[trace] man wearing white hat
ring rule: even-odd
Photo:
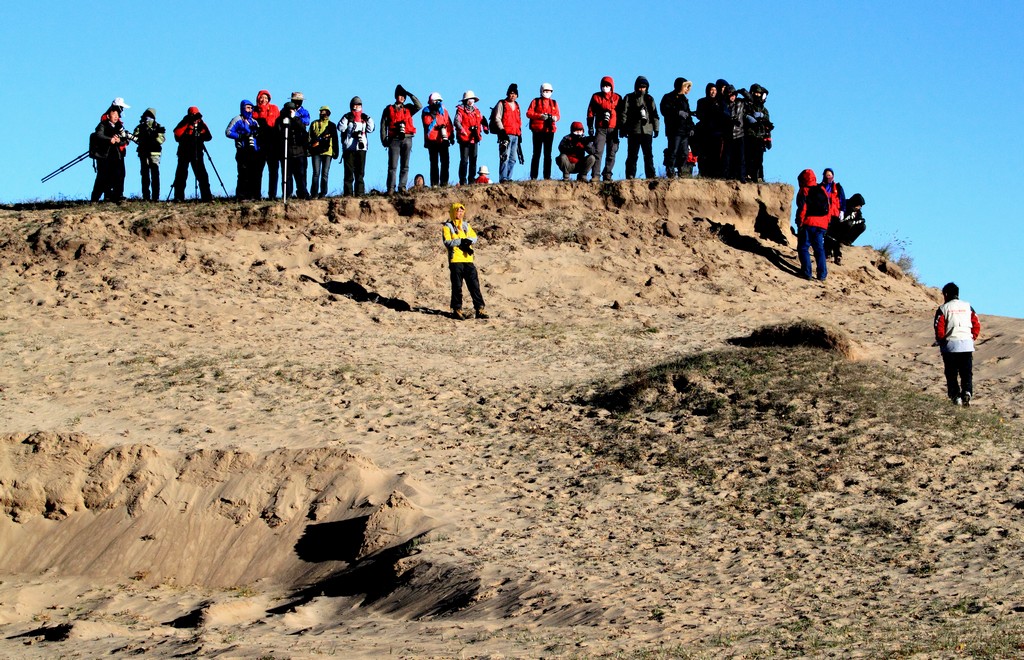
[[[461,103],[456,112],[455,121],[455,129],[460,151],[459,176],[460,185],[466,185],[477,166],[478,146],[482,139],[482,135],[488,132],[488,127],[479,109],[474,104],[480,100],[470,89],[464,93]]]

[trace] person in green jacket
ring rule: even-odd
[[[309,137],[309,147],[312,163],[312,180],[310,188],[310,198],[324,198],[328,192],[328,181],[331,162],[339,157],[340,149],[337,125],[330,120],[331,109],[325,105],[319,109],[319,119],[311,123],[308,131]]]

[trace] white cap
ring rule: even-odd
[[[489,175],[489,171],[488,166],[484,165],[479,168],[479,175]]]
[[[124,109],[128,109],[132,106],[127,105],[122,97],[116,97],[111,103],[112,106],[116,106],[120,107]]]
[[[463,103],[468,100],[472,100],[478,102],[479,98],[476,96],[472,90],[468,90],[464,92],[462,99]]]
[[[541,92],[548,91],[552,91],[553,93],[553,88],[551,84],[546,82],[541,85],[540,90]]]
[[[432,103],[435,101],[443,101],[442,95],[438,92],[432,92],[428,98],[428,102]]]

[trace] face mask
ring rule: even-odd
[[[148,118],[146,119],[146,123],[148,126],[152,126],[154,122],[154,119],[152,118]]]
[[[546,99],[551,97],[552,93],[552,91],[551,91],[546,90],[542,92],[542,97]]]
[[[601,88],[602,92],[608,94],[606,93],[610,93],[612,89],[611,86],[606,85],[602,85]]]

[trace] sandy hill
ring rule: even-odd
[[[24,657],[123,655],[257,657],[672,657],[865,655],[1006,657],[1024,652],[1024,455],[1021,450],[1022,320],[986,316],[976,361],[977,400],[968,410],[944,402],[941,366],[929,332],[938,296],[870,247],[851,247],[824,285],[797,278],[788,186],[661,180],[594,185],[547,182],[289,204],[27,205],[0,209],[0,363],[0,656]],[[447,317],[449,284],[439,232],[450,202],[458,200],[481,236],[477,259],[491,320],[458,322]]]

